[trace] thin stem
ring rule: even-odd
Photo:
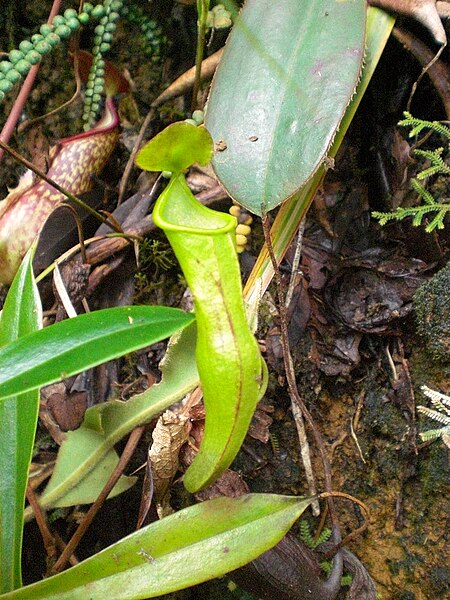
[[[274,275],[277,291],[280,322],[281,339],[286,377],[291,398],[296,403],[312,432],[321,457],[324,471],[324,484],[326,492],[332,492],[332,487],[331,467],[322,437],[316,426],[312,417],[298,392],[292,358],[289,345],[287,322],[287,311],[283,296],[283,290],[281,278],[270,235],[270,224],[267,215],[262,218],[263,231],[266,245],[274,271]],[[333,530],[333,542],[338,545],[341,541],[341,535],[339,522],[334,503],[331,497],[327,497],[328,507]]]
[[[201,70],[204,52],[206,32],[206,25],[209,6],[209,0],[197,0],[198,24],[197,46],[196,53],[195,78],[193,90],[192,103],[191,107],[193,112],[197,106],[197,99],[201,81]]]
[[[69,542],[52,569],[52,574],[56,574],[63,569],[99,510],[122,474],[126,466],[131,458],[138,443],[145,429],[145,426],[139,426],[133,430],[117,465],[96,501],[91,506]]]

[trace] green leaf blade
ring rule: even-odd
[[[120,600],[136,600],[155,597],[194,585],[226,573],[242,566],[273,546],[280,540],[313,499],[286,497],[269,494],[250,494],[237,499],[221,497],[192,506],[159,521],[131,535],[66,572],[13,593],[1,596],[2,600],[30,599],[37,600],[101,600],[110,597]]]
[[[31,459],[38,415],[39,395],[37,390],[19,396],[15,396],[0,404],[0,524],[0,591],[6,592],[21,586],[21,559],[24,503],[29,467]],[[0,345],[3,346],[40,328],[42,319],[41,305],[32,270],[33,248],[26,255],[18,271],[5,301],[0,323]]]
[[[161,382],[125,402],[113,400],[87,409],[83,424],[79,429],[69,432],[59,451],[53,475],[40,499],[41,506],[47,509],[57,506],[93,502],[105,484],[112,470],[98,474],[99,467],[106,456],[115,454],[113,446],[136,426],[146,423],[173,404],[181,399],[200,383],[195,360],[196,334],[196,323],[194,322],[175,335],[170,341],[166,355],[160,366],[162,377]],[[114,488],[111,495],[120,491]],[[95,479],[95,484],[92,480],[91,474]]]
[[[212,157],[213,145],[211,137],[204,127],[198,127],[192,124],[184,122],[178,122],[170,125],[158,134],[143,147],[138,154],[135,162],[140,168],[150,171],[168,171],[177,174],[182,172],[195,163],[202,165],[209,163]]]
[[[327,0],[285,0],[275,3],[271,0],[247,0],[230,36],[212,86],[205,122],[218,149],[213,160],[214,170],[230,195],[239,203],[260,216],[294,195],[311,177],[325,158],[357,83],[363,58],[366,5],[364,0],[341,1]]]
[[[47,385],[166,338],[186,326],[193,321],[194,317],[178,309],[162,307],[142,306],[108,308],[62,321],[18,340],[3,348],[0,358],[0,399]]]

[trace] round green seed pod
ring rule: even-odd
[[[118,12],[122,9],[123,5],[123,2],[120,0],[113,0],[111,3],[111,10],[114,11]]]
[[[94,85],[93,89],[94,95],[94,97],[97,93],[99,95],[103,93],[103,85]],[[94,98],[93,99],[94,101]]]
[[[47,24],[44,24],[40,26],[39,30],[41,34],[45,37],[47,37],[49,33],[51,33],[54,29],[55,28],[51,25]]]
[[[120,17],[119,13],[115,11],[111,11],[109,15],[109,21],[112,22],[116,22]]]
[[[95,93],[95,89],[94,88],[94,93],[92,97],[92,102],[93,106],[100,103],[102,98],[101,93]]]
[[[97,4],[92,10],[92,17],[96,19],[100,19],[101,18],[105,15],[106,11],[102,4]],[[84,10],[86,10],[86,3],[84,6]]]
[[[4,93],[8,93],[13,87],[13,83],[6,79],[2,79],[1,81],[0,79],[0,91]]]
[[[114,33],[117,27],[115,23],[111,23],[109,22],[104,25],[105,29],[105,32]]]
[[[47,54],[51,52],[52,47],[46,40],[42,40],[35,45],[35,49],[39,54],[43,55]]]
[[[25,55],[29,52],[34,49],[34,46],[32,42],[28,40],[23,40],[19,45],[19,50],[22,51]]]
[[[95,44],[92,49],[92,54],[95,58],[96,54],[98,54],[99,50],[99,45],[97,44]]]
[[[0,61],[0,71],[5,74],[9,71],[14,68],[12,63],[8,61],[4,60],[2,61]]]
[[[64,25],[66,21],[65,17],[61,15],[57,15],[53,18],[52,23],[53,27],[57,27],[61,25]]]
[[[93,39],[94,45],[99,46],[101,44],[102,40],[102,36],[101,35],[98,35],[94,36],[94,41]]]
[[[103,35],[103,42],[110,43],[113,41],[113,35],[111,33],[105,32]]]
[[[103,54],[109,51],[111,44],[106,42],[102,42],[100,45],[100,52]]]
[[[32,64],[23,58],[22,60],[20,60],[16,63],[15,68],[20,75],[22,76],[26,76],[30,70],[32,66]]]
[[[83,6],[83,10],[88,14],[91,14],[93,10],[93,6],[92,3],[88,2],[85,2]]]
[[[93,93],[93,88],[89,87],[85,90],[85,97],[88,98],[92,96],[94,92]]]
[[[170,179],[172,176],[172,172],[168,171],[162,171],[161,173],[161,177],[165,179]]]
[[[103,90],[103,88],[105,81],[104,77],[100,76],[98,74],[95,76],[94,83],[94,89],[96,86],[100,86]]]
[[[96,80],[97,78],[102,81],[102,85],[104,85],[104,81],[105,69],[102,67],[96,69]]]
[[[28,52],[25,56],[25,60],[27,60],[31,65],[38,64],[41,60],[41,55],[36,50],[32,49],[32,50]]]
[[[204,112],[200,110],[195,110],[192,114],[192,118],[194,121],[196,125],[200,125],[203,123],[204,119]]]
[[[57,35],[62,39],[64,39],[70,36],[72,32],[71,28],[67,25],[61,25],[56,28],[55,33]]]
[[[78,19],[82,25],[87,25],[89,22],[90,18],[88,13],[84,11],[78,15]]]
[[[96,26],[94,30],[94,34],[98,36],[102,36],[105,30],[104,25],[99,24],[99,25]]]
[[[93,100],[91,107],[91,109],[93,113],[97,113],[100,107],[100,102],[94,102]]]
[[[60,42],[61,41],[61,37],[56,33],[55,32],[51,32],[46,36],[46,40],[48,44],[52,47],[53,47],[57,46]]]
[[[105,16],[100,19],[99,23],[104,26],[106,26],[106,23],[107,25],[109,21],[109,17],[105,15]]]
[[[32,41],[34,48],[36,44],[43,40],[44,40],[44,36],[40,34],[33,34],[31,37],[31,43]]]
[[[5,93],[2,91],[0,91],[0,104],[4,99],[5,97]]]
[[[21,78],[21,76],[19,72],[14,68],[9,71],[5,74],[5,79],[11,82],[13,85],[17,83]]]
[[[9,52],[8,58],[9,56],[9,61],[13,64],[17,63],[18,61],[23,59],[24,57],[24,53],[19,50],[15,49],[14,49]]]
[[[196,121],[190,118],[186,119],[185,118],[185,122],[195,126],[197,126],[197,125]]]
[[[70,29],[72,32],[77,31],[80,27],[80,23],[78,19],[76,18],[72,18],[67,20],[67,24]]]
[[[64,16],[66,19],[77,18],[78,16],[78,14],[76,10],[72,8],[69,8],[64,11]]]
[[[96,60],[97,68],[97,74],[99,69],[104,69],[105,65],[105,62],[103,58],[98,58],[97,62]],[[104,76],[104,73],[103,74]]]

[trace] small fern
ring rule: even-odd
[[[440,392],[431,389],[426,386],[422,386],[422,391],[430,400],[436,410],[421,405],[417,406],[417,411],[430,419],[442,424],[442,428],[426,430],[420,433],[420,437],[422,441],[429,441],[441,438],[445,445],[450,448],[450,397],[445,395]]]
[[[440,147],[434,150],[415,150],[415,155],[429,161],[431,165],[420,172],[415,179],[411,179],[411,186],[418,195],[422,203],[418,206],[412,207],[400,207],[391,212],[383,212],[373,211],[372,216],[377,219],[382,226],[393,220],[399,221],[412,216],[412,225],[421,226],[423,218],[435,212],[434,217],[424,229],[428,233],[436,229],[444,229],[444,218],[450,210],[449,198],[443,198],[438,202],[431,193],[420,182],[436,175],[450,175],[450,167],[443,158],[444,148]],[[437,121],[427,121],[413,117],[410,113],[404,112],[405,119],[398,123],[402,126],[412,127],[409,137],[414,137],[426,129],[436,132],[450,141],[450,129]]]
[[[332,531],[328,528],[324,528],[318,537],[316,538],[311,532],[309,524],[304,518],[300,523],[300,537],[303,542],[311,549],[315,549],[330,538]]]
[[[410,138],[415,137],[421,133],[425,129],[432,130],[446,138],[450,141],[450,128],[449,128],[438,121],[428,121],[413,117],[409,112],[404,112],[405,119],[401,120],[398,124],[405,127],[411,127],[412,129],[409,135]]]

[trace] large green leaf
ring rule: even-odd
[[[46,508],[93,502],[105,484],[118,459],[112,447],[135,427],[149,421],[171,405],[181,399],[200,383],[195,361],[196,329],[195,322],[174,336],[169,343],[168,351],[161,365],[162,380],[143,393],[135,396],[126,402],[112,401],[89,408],[82,425],[79,429],[69,432],[60,449],[52,478],[40,499],[40,505]],[[112,490],[111,496],[120,492],[130,482],[128,477]]]
[[[347,109],[329,153],[330,157],[335,157],[371,79],[389,37],[395,21],[394,17],[375,7],[369,7],[367,21],[367,40],[364,66],[359,84],[356,93]],[[315,194],[325,175],[326,170],[322,165],[310,181],[304,186],[300,192],[281,206],[276,217],[271,229],[271,236],[274,253],[279,264],[283,258],[301,221],[314,198]],[[273,276],[273,267],[265,244],[260,253],[244,289],[244,295],[248,301],[258,299],[267,288]]]
[[[161,340],[186,326],[194,320],[194,316],[175,308],[145,306],[111,308],[77,316],[60,322],[15,341],[3,348],[0,358],[0,399],[37,388],[66,378],[92,367]]]
[[[364,40],[366,0],[247,0],[229,38],[212,86],[205,121],[216,145],[216,153],[212,163],[216,173],[230,195],[238,202],[260,216],[295,194],[321,165],[330,147],[346,108],[356,87],[364,53]]]
[[[19,396],[13,396],[0,404],[0,583],[0,591],[6,592],[21,586],[21,558],[24,504],[29,467],[31,459],[39,407],[39,392],[35,390]],[[0,347],[41,328],[42,314],[40,300],[32,270],[32,262],[34,247],[25,257],[17,273],[6,298],[0,321]]]
[[[0,596],[1,600],[101,600],[112,597],[116,600],[136,600],[155,597],[188,587],[222,575],[247,563],[276,544],[311,502],[314,498],[299,498],[262,494],[243,496],[237,499],[222,497],[189,507],[134,533],[98,554],[63,573],[9,594]]]

